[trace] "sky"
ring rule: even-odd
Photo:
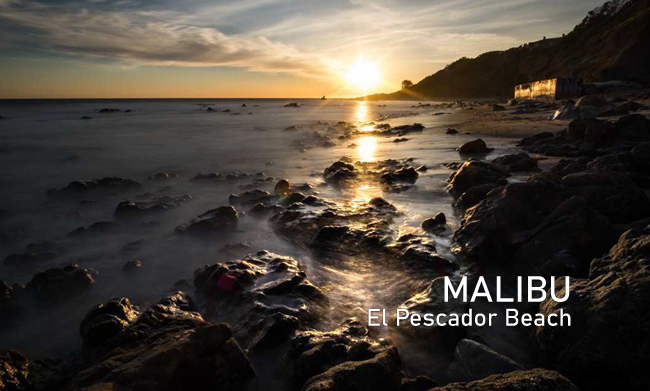
[[[567,33],[604,0],[234,0],[230,1],[214,0],[0,0],[0,99],[35,98],[154,98],[257,97],[261,98],[350,97],[398,90],[403,79],[418,81],[461,57],[474,57],[486,51],[502,50],[528,42]]]

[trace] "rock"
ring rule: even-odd
[[[234,332],[239,342],[247,348],[262,349],[275,346],[288,340],[298,328],[311,325],[320,317],[323,306],[327,306],[327,300],[320,290],[309,281],[297,260],[265,251],[261,251],[237,261],[224,262],[198,269],[194,275],[194,284],[197,291],[206,300],[208,316],[217,316],[221,319],[229,320],[234,326]]]
[[[395,172],[383,174],[380,178],[380,183],[384,183],[389,184],[396,182],[402,182],[413,183],[418,179],[419,175],[416,170],[412,167],[408,167],[399,169]]]
[[[232,194],[229,197],[229,203],[234,206],[241,205],[254,205],[260,203],[267,203],[271,201],[271,196],[269,192],[257,189],[253,189],[236,195]]]
[[[69,298],[83,293],[92,287],[95,282],[95,277],[99,274],[97,270],[80,268],[77,264],[70,264],[66,266],[58,268],[54,268],[35,274],[31,280],[26,286],[27,292],[35,297],[40,301],[46,303],[58,303]]]
[[[154,198],[147,201],[123,201],[118,204],[114,214],[116,218],[134,218],[141,217],[173,209],[192,199],[191,195],[184,195],[176,197],[169,197],[167,196]]]
[[[300,107],[297,102],[293,102],[291,103],[285,104],[284,107],[293,107],[295,108]]]
[[[579,388],[558,372],[538,368],[536,369],[515,371],[505,374],[493,375],[481,380],[474,381],[467,383],[453,383],[443,387],[432,388],[430,391],[532,391],[579,391]]]
[[[6,257],[4,261],[4,264],[11,267],[32,267],[37,264],[49,261],[57,258],[57,252],[62,251],[55,244],[48,242],[42,242],[38,243],[33,243],[28,245],[22,253],[18,254],[11,254]]]
[[[496,352],[485,345],[469,339],[462,339],[458,343],[454,352],[454,360],[448,369],[450,381],[459,381],[464,382],[478,380],[497,374],[503,374],[523,369],[524,368],[513,360]]]
[[[213,107],[209,107],[204,111],[209,112],[216,112],[218,111],[212,108]]]
[[[32,389],[30,368],[30,364],[29,360],[17,351],[12,349],[2,349],[0,352],[0,389],[4,391],[15,391]]]
[[[124,264],[122,268],[122,271],[127,272],[131,272],[139,270],[142,266],[142,262],[139,260],[133,260],[135,261],[130,261]]]
[[[239,219],[239,216],[235,208],[231,206],[223,206],[218,208],[210,210],[202,214],[185,224],[181,225],[176,228],[176,232],[200,235],[205,235],[222,232],[236,227]]]
[[[92,118],[88,116],[83,116],[79,119],[84,120],[89,120]]]
[[[134,190],[141,188],[141,184],[133,180],[124,178],[114,177],[105,177],[105,178],[88,181],[77,181],[71,182],[65,187],[61,189],[52,189],[47,191],[49,196],[65,195],[82,194],[90,191],[99,192],[117,193]]]
[[[402,383],[403,378],[401,361],[396,348],[383,341],[375,341],[367,336],[368,331],[357,319],[349,319],[335,331],[325,333],[314,331],[303,332],[294,339],[289,355],[294,361],[294,375],[292,381],[296,388],[304,391],[327,390],[397,390]]]
[[[628,101],[626,102],[621,104],[617,106],[618,109],[622,111],[629,112],[635,112],[640,110],[644,108],[645,107],[641,104],[637,102],[633,101]]]
[[[650,227],[640,230],[630,230],[624,233],[608,254],[591,262],[588,279],[571,279],[569,300],[560,303],[550,299],[541,304],[539,312],[546,315],[562,310],[571,316],[571,327],[537,327],[535,335],[541,354],[546,364],[559,369],[584,389],[597,390],[607,390],[613,387],[627,389],[647,389],[650,385],[650,377],[644,363],[650,346],[644,336],[650,329],[650,321],[642,309],[650,299],[650,279],[647,272],[649,260]],[[557,297],[563,297],[565,288],[563,278],[556,283]]]
[[[249,210],[250,214],[257,217],[262,217],[270,214],[274,214],[282,211],[282,207],[278,205],[266,205],[262,203],[258,203]]]
[[[426,376],[418,376],[413,379],[403,379],[402,384],[399,391],[426,391],[439,385],[432,379]]]
[[[555,111],[555,113],[551,116],[551,120],[570,120],[578,118],[581,118],[581,113],[580,108],[575,107],[574,104],[567,104]]]
[[[400,143],[405,142],[411,140],[408,138],[397,138],[392,141],[395,143]]]
[[[274,193],[276,196],[283,197],[287,196],[290,192],[291,188],[290,184],[287,180],[283,179],[280,179],[276,184],[274,188]]]
[[[458,147],[457,150],[459,154],[486,154],[494,150],[494,148],[488,148],[485,142],[481,139],[477,139],[472,141],[467,142]]]
[[[424,220],[421,225],[422,229],[428,232],[438,232],[445,229],[446,219],[444,213],[440,212],[433,217]]]
[[[493,184],[501,186],[507,184],[507,179],[510,175],[506,170],[496,165],[476,160],[468,160],[456,171],[449,176],[447,189],[455,196],[458,197],[474,186],[488,184]]]
[[[70,380],[69,389],[99,389],[94,387],[132,391],[152,388],[157,390],[200,389],[243,389],[254,375],[250,362],[235,340],[227,324],[208,324],[200,315],[192,310],[193,304],[185,294],[176,293],[153,306],[139,316],[127,299],[115,299],[91,309],[82,322],[81,333],[84,340],[84,355],[87,366]],[[161,371],[161,362],[166,370]]]
[[[123,111],[121,109],[111,108],[105,108],[98,110],[98,113],[114,113]]]
[[[303,201],[306,197],[301,193],[292,193],[281,199],[281,203],[285,205],[291,205],[295,203]]]
[[[325,181],[336,182],[347,179],[356,178],[355,168],[353,164],[347,163],[343,161],[336,161],[332,165],[325,169],[324,174]]]
[[[497,104],[493,104],[492,107],[492,111],[505,111],[506,109],[506,108],[502,106]]]
[[[209,181],[214,182],[221,181],[225,180],[225,176],[223,174],[219,173],[209,173],[205,174],[201,173],[197,173],[192,179],[192,181],[196,182],[203,181]]]
[[[500,187],[501,185],[495,182],[472,186],[466,191],[462,193],[454,203],[454,206],[463,210],[469,209],[477,204],[486,198],[489,193],[493,190]]]
[[[519,103],[517,99],[509,99],[507,103],[510,106],[517,106]]]
[[[451,135],[455,135],[459,133],[460,132],[456,129],[452,128],[448,128],[445,132],[445,134]]]
[[[542,140],[546,140],[554,138],[554,134],[550,132],[542,132],[527,138],[523,138],[519,143],[518,145],[521,146],[531,145],[536,143]]]
[[[638,142],[650,141],[650,121],[644,116],[640,114],[630,114],[632,115],[627,115],[621,118],[614,123],[614,128],[618,131],[621,138],[626,140]]]
[[[86,237],[99,235],[110,234],[117,232],[121,226],[120,224],[110,221],[99,221],[101,222],[96,222],[87,227],[81,226],[72,231],[68,233],[68,236],[73,237]]]
[[[397,135],[399,136],[403,136],[410,133],[418,132],[422,132],[425,128],[422,124],[418,123],[414,123],[410,125],[401,125],[396,127],[390,128],[388,132],[391,134]]]
[[[506,168],[508,172],[523,172],[540,171],[537,161],[525,153],[519,153],[517,154],[511,154],[502,156],[497,158],[492,161],[492,163],[502,166]]]
[[[587,95],[579,98],[575,105],[576,107],[589,106],[593,106],[598,108],[608,105],[607,101],[601,96],[597,95]]]

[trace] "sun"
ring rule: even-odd
[[[348,81],[350,83],[362,89],[364,92],[377,86],[381,80],[380,72],[376,63],[366,62],[362,58],[350,66],[347,70],[345,77]]]

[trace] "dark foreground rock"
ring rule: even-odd
[[[26,292],[33,296],[43,303],[57,303],[72,297],[83,293],[92,287],[99,272],[93,269],[80,268],[78,264],[70,264],[63,267],[49,269],[34,275],[32,279],[26,286]]]
[[[327,300],[321,291],[308,280],[297,260],[265,251],[261,251],[237,261],[226,262],[204,267],[195,271],[194,286],[206,303],[206,310],[208,319],[232,323],[238,341],[247,348],[263,348],[274,347],[289,339],[298,328],[304,328],[314,324],[327,306]]]
[[[356,318],[345,321],[336,331],[328,332],[307,331],[302,333],[295,338],[289,356],[293,360],[294,374],[292,381],[296,388],[305,391],[384,390],[388,391],[398,390],[403,382],[402,365],[397,349],[385,341],[377,341],[368,337],[368,331]]]
[[[140,314],[127,299],[116,299],[92,308],[82,322],[80,330],[84,343],[85,368],[70,379],[70,389],[98,389],[141,390],[150,389],[163,390],[200,389],[241,390],[254,376],[254,372],[248,359],[232,336],[230,328],[227,324],[209,324],[196,312],[190,300],[180,292],[167,298]]]
[[[511,154],[502,156],[497,158],[491,162],[498,165],[503,166],[510,172],[525,172],[540,171],[537,161],[525,153],[520,153],[516,154]]]
[[[447,188],[452,195],[456,198],[455,206],[466,209],[476,204],[486,197],[487,193],[496,188],[508,184],[507,178],[511,177],[506,168],[495,164],[483,162],[478,160],[470,159],[462,164],[457,171],[453,172],[447,180],[448,184]]]
[[[434,388],[429,391],[535,391],[579,391],[579,388],[569,380],[557,372],[539,368],[537,369],[516,371],[500,375],[494,375],[481,380],[465,383],[453,383],[443,387]]]
[[[586,390],[645,389],[650,388],[650,376],[645,364],[650,346],[647,335],[650,330],[650,321],[646,308],[650,300],[650,226],[643,229],[626,231],[607,255],[592,261],[587,279],[571,279],[569,300],[561,303],[548,299],[540,307],[540,313],[547,315],[561,310],[571,315],[571,327],[538,327],[535,334],[540,351],[547,364],[561,371]],[[556,287],[557,297],[563,297],[565,288],[563,279]]]
[[[169,197],[167,196],[154,198],[146,201],[124,201],[119,203],[115,211],[115,218],[132,218],[148,216],[161,212],[173,209],[192,199],[191,195],[183,195],[176,197]]]
[[[488,347],[475,341],[467,339],[462,339],[457,345],[454,354],[454,360],[449,369],[449,378],[453,381],[468,381],[479,380],[495,374],[502,374],[523,369],[521,365],[509,358],[496,352]]]

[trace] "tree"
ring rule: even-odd
[[[407,89],[413,86],[413,82],[409,80],[403,80],[401,84],[402,85],[402,89]]]

